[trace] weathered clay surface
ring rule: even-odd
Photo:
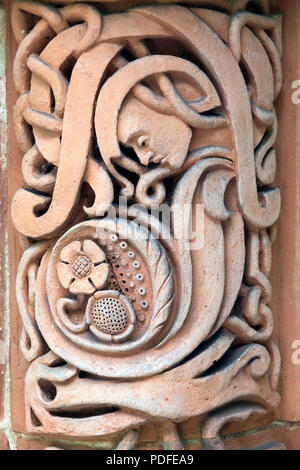
[[[12,218],[26,248],[20,261],[16,283],[18,304],[23,323],[20,345],[23,355],[31,364],[25,378],[26,427],[28,432],[76,437],[101,437],[124,433],[117,449],[133,448],[138,442],[138,432],[143,424],[160,422],[169,449],[184,448],[176,425],[198,416],[204,419],[203,440],[207,448],[226,449],[219,433],[225,424],[272,412],[281,401],[277,389],[280,367],[280,353],[272,336],[271,285],[269,279],[274,228],[280,212],[280,192],[273,186],[276,170],[275,140],[278,126],[273,104],[281,89],[281,15],[270,15],[266,4],[262,15],[243,10],[231,15],[203,8],[191,8],[174,5],[140,6],[121,13],[102,14],[100,9],[86,4],[73,4],[59,8],[39,3],[17,2],[12,11],[12,27],[19,45],[14,64],[14,80],[19,95],[14,110],[15,136],[24,155],[22,162],[24,186],[17,191],[12,202]],[[156,212],[169,209],[169,223]],[[121,202],[127,197],[127,214]]]

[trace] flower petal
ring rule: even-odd
[[[77,240],[72,242],[63,248],[60,253],[60,259],[65,262],[71,263],[76,256],[77,255],[81,252],[81,242]]]
[[[89,280],[88,277],[85,277],[80,279],[76,278],[71,284],[69,288],[70,292],[77,295],[82,294],[92,294],[96,291],[94,287]]]
[[[60,261],[57,265],[57,272],[59,280],[61,284],[64,288],[68,289],[71,283],[72,278],[74,277],[73,275],[71,266],[69,264],[65,264],[61,262]]]
[[[109,272],[109,266],[107,263],[103,263],[93,268],[91,273],[89,276],[93,283],[96,288],[96,289],[100,289],[104,286],[107,281]]]
[[[93,263],[100,263],[104,261],[105,259],[105,254],[101,248],[94,242],[88,239],[83,241],[83,247],[82,251],[90,258]]]

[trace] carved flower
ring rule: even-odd
[[[60,255],[61,262],[58,263],[57,268],[57,273],[62,286],[74,294],[93,294],[97,289],[101,289],[105,284],[108,278],[109,268],[108,264],[104,262],[105,258],[105,255],[103,251],[96,243],[91,240],[84,240],[83,242],[77,241],[73,241],[62,249]]]

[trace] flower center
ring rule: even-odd
[[[74,260],[72,266],[72,271],[75,276],[79,278],[83,278],[87,276],[91,273],[91,260],[86,256],[78,255]]]
[[[93,322],[97,328],[105,333],[109,334],[114,335],[121,333],[127,328],[128,322],[128,318],[127,313],[124,307],[121,302],[117,299],[113,298],[103,298],[105,299],[98,300],[95,304],[92,313]]]

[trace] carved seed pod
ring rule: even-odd
[[[94,296],[89,299],[86,310],[87,322],[90,326],[91,331],[104,342],[111,343],[116,343],[125,341],[133,332],[136,319],[134,311],[128,299],[118,291],[102,291],[94,293]]]

